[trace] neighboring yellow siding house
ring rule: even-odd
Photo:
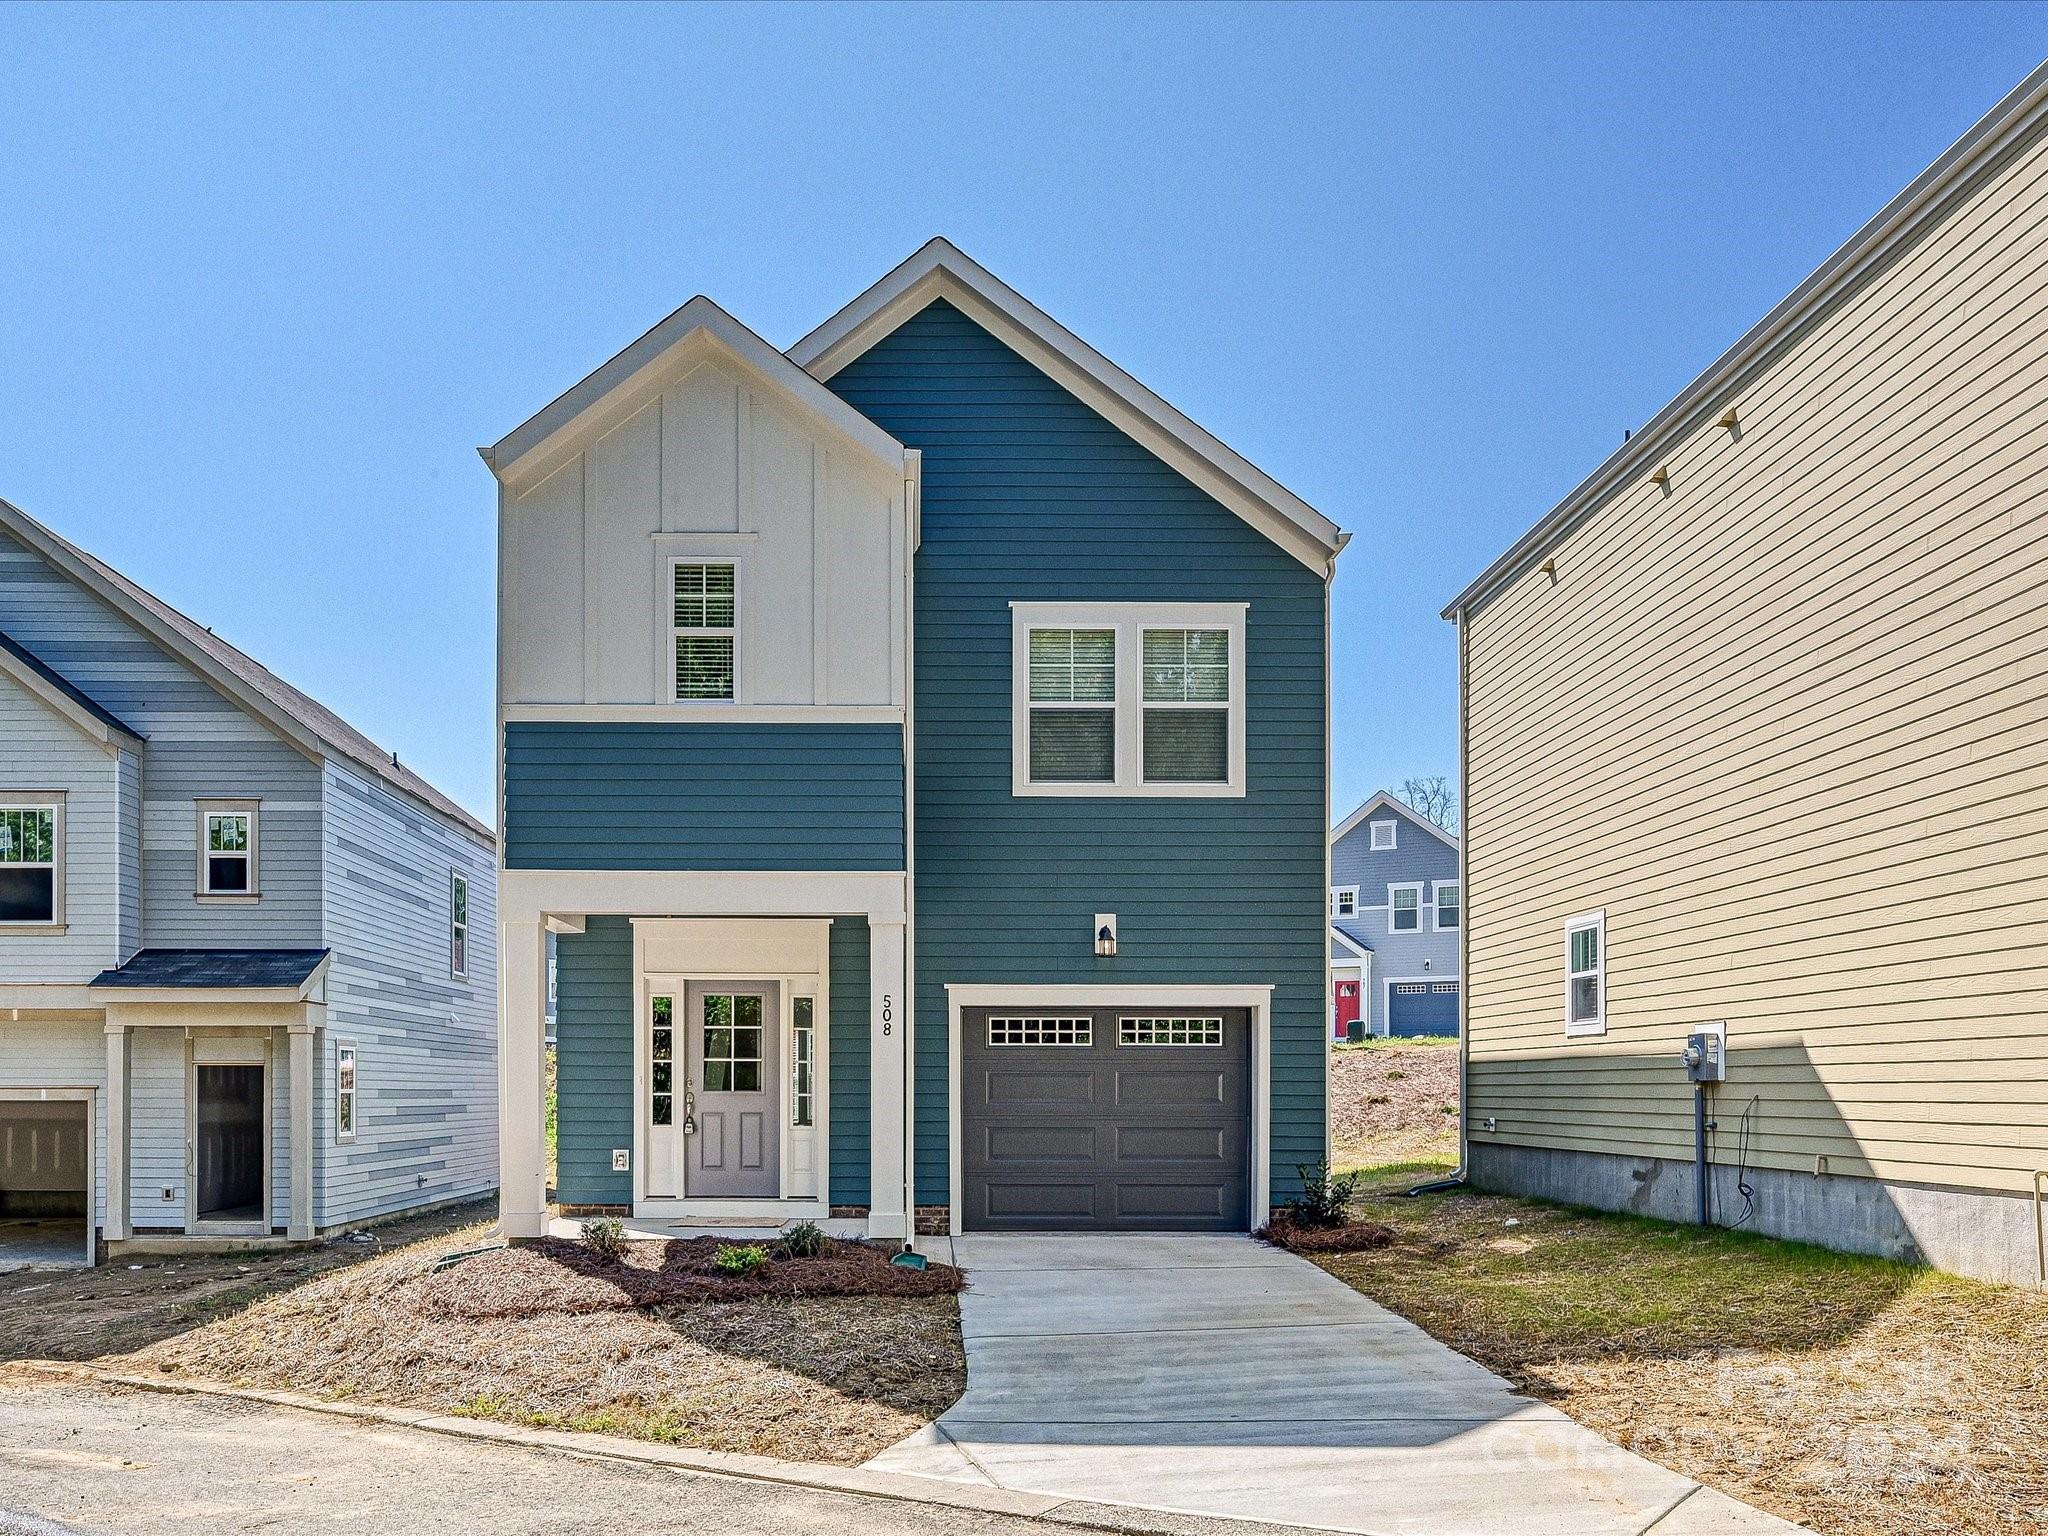
[[[1689,1029],[1726,1021],[1728,1078],[1710,1090],[1714,1220],[1853,1249],[1900,1254],[1987,1278],[2038,1283],[2036,1174],[2048,1165],[2048,67],[2043,67],[1455,602],[1464,678],[1468,1175],[1480,1185],[1688,1219],[1694,1214],[1694,1098],[1679,1054]]]

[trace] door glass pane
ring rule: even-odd
[[[674,999],[669,996],[656,996],[650,999],[650,1123],[656,1126],[670,1126],[673,1122],[674,1058]]]
[[[1115,777],[1115,716],[1113,710],[1059,710],[1032,710],[1030,721],[1030,779],[1037,783],[1110,783]]]
[[[1226,710],[1146,710],[1144,721],[1144,778],[1149,783],[1222,783],[1228,779],[1228,715]]]
[[[813,998],[799,997],[793,1001],[792,1077],[792,1124],[800,1128],[813,1124],[812,1099],[813,1052],[815,1011]]]

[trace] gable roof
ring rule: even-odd
[[[1333,844],[1351,832],[1376,811],[1387,809],[1393,810],[1455,850],[1460,846],[1459,838],[1436,824],[1388,791],[1382,790],[1366,801],[1332,831],[1330,840]]]
[[[1213,436],[943,238],[935,237],[790,348],[787,356],[821,381],[831,377],[936,300],[945,299],[1217,500],[1311,568],[1326,575],[1348,538],[1336,525]]]
[[[1371,950],[1332,924],[1329,930],[1332,947],[1331,963],[1345,963],[1349,961],[1363,961],[1371,958]],[[1348,953],[1340,958],[1335,952],[1340,945]]]
[[[107,745],[139,746],[146,738],[76,686],[7,633],[0,630],[0,673],[8,674],[95,739]]]
[[[499,481],[531,482],[557,465],[579,447],[628,416],[642,400],[679,378],[705,356],[715,354],[787,396],[857,449],[899,474],[905,468],[905,446],[708,298],[697,295],[495,443],[478,451]]]
[[[488,827],[341,718],[206,628],[6,501],[0,499],[0,526],[191,667],[221,692],[310,756],[340,758],[491,847],[496,839]]]
[[[2039,66],[1750,330],[1485,569],[1441,610],[1441,618],[1453,621],[1539,561],[1616,490],[1649,474],[1673,445],[1718,416],[1785,337],[1810,320],[1874,266],[1914,240],[1948,207],[1948,197],[1974,170],[2048,116],[2048,62]]]

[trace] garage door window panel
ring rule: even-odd
[[[1220,1016],[1196,1017],[1143,1017],[1125,1016],[1119,1019],[1119,1046],[1169,1046],[1219,1048],[1223,1045],[1223,1022]]]
[[[1087,1016],[1038,1017],[1026,1016],[992,1016],[988,1022],[988,1039],[991,1046],[1039,1047],[1050,1046],[1088,1047],[1093,1043],[1092,1018]]]

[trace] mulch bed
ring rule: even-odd
[[[1303,1227],[1276,1220],[1258,1229],[1253,1235],[1260,1240],[1295,1253],[1344,1253],[1365,1251],[1386,1246],[1395,1239],[1393,1228],[1373,1222],[1355,1222],[1336,1227]]]
[[[966,1287],[959,1269],[934,1262],[921,1271],[890,1264],[890,1250],[857,1242],[829,1240],[824,1254],[801,1259],[775,1257],[749,1274],[726,1274],[712,1266],[717,1252],[734,1244],[722,1238],[630,1241],[624,1261],[605,1261],[579,1240],[552,1238],[479,1254],[419,1280],[414,1304],[447,1316],[479,1319],[643,1309],[694,1303],[848,1297],[916,1298],[955,1295]]]

